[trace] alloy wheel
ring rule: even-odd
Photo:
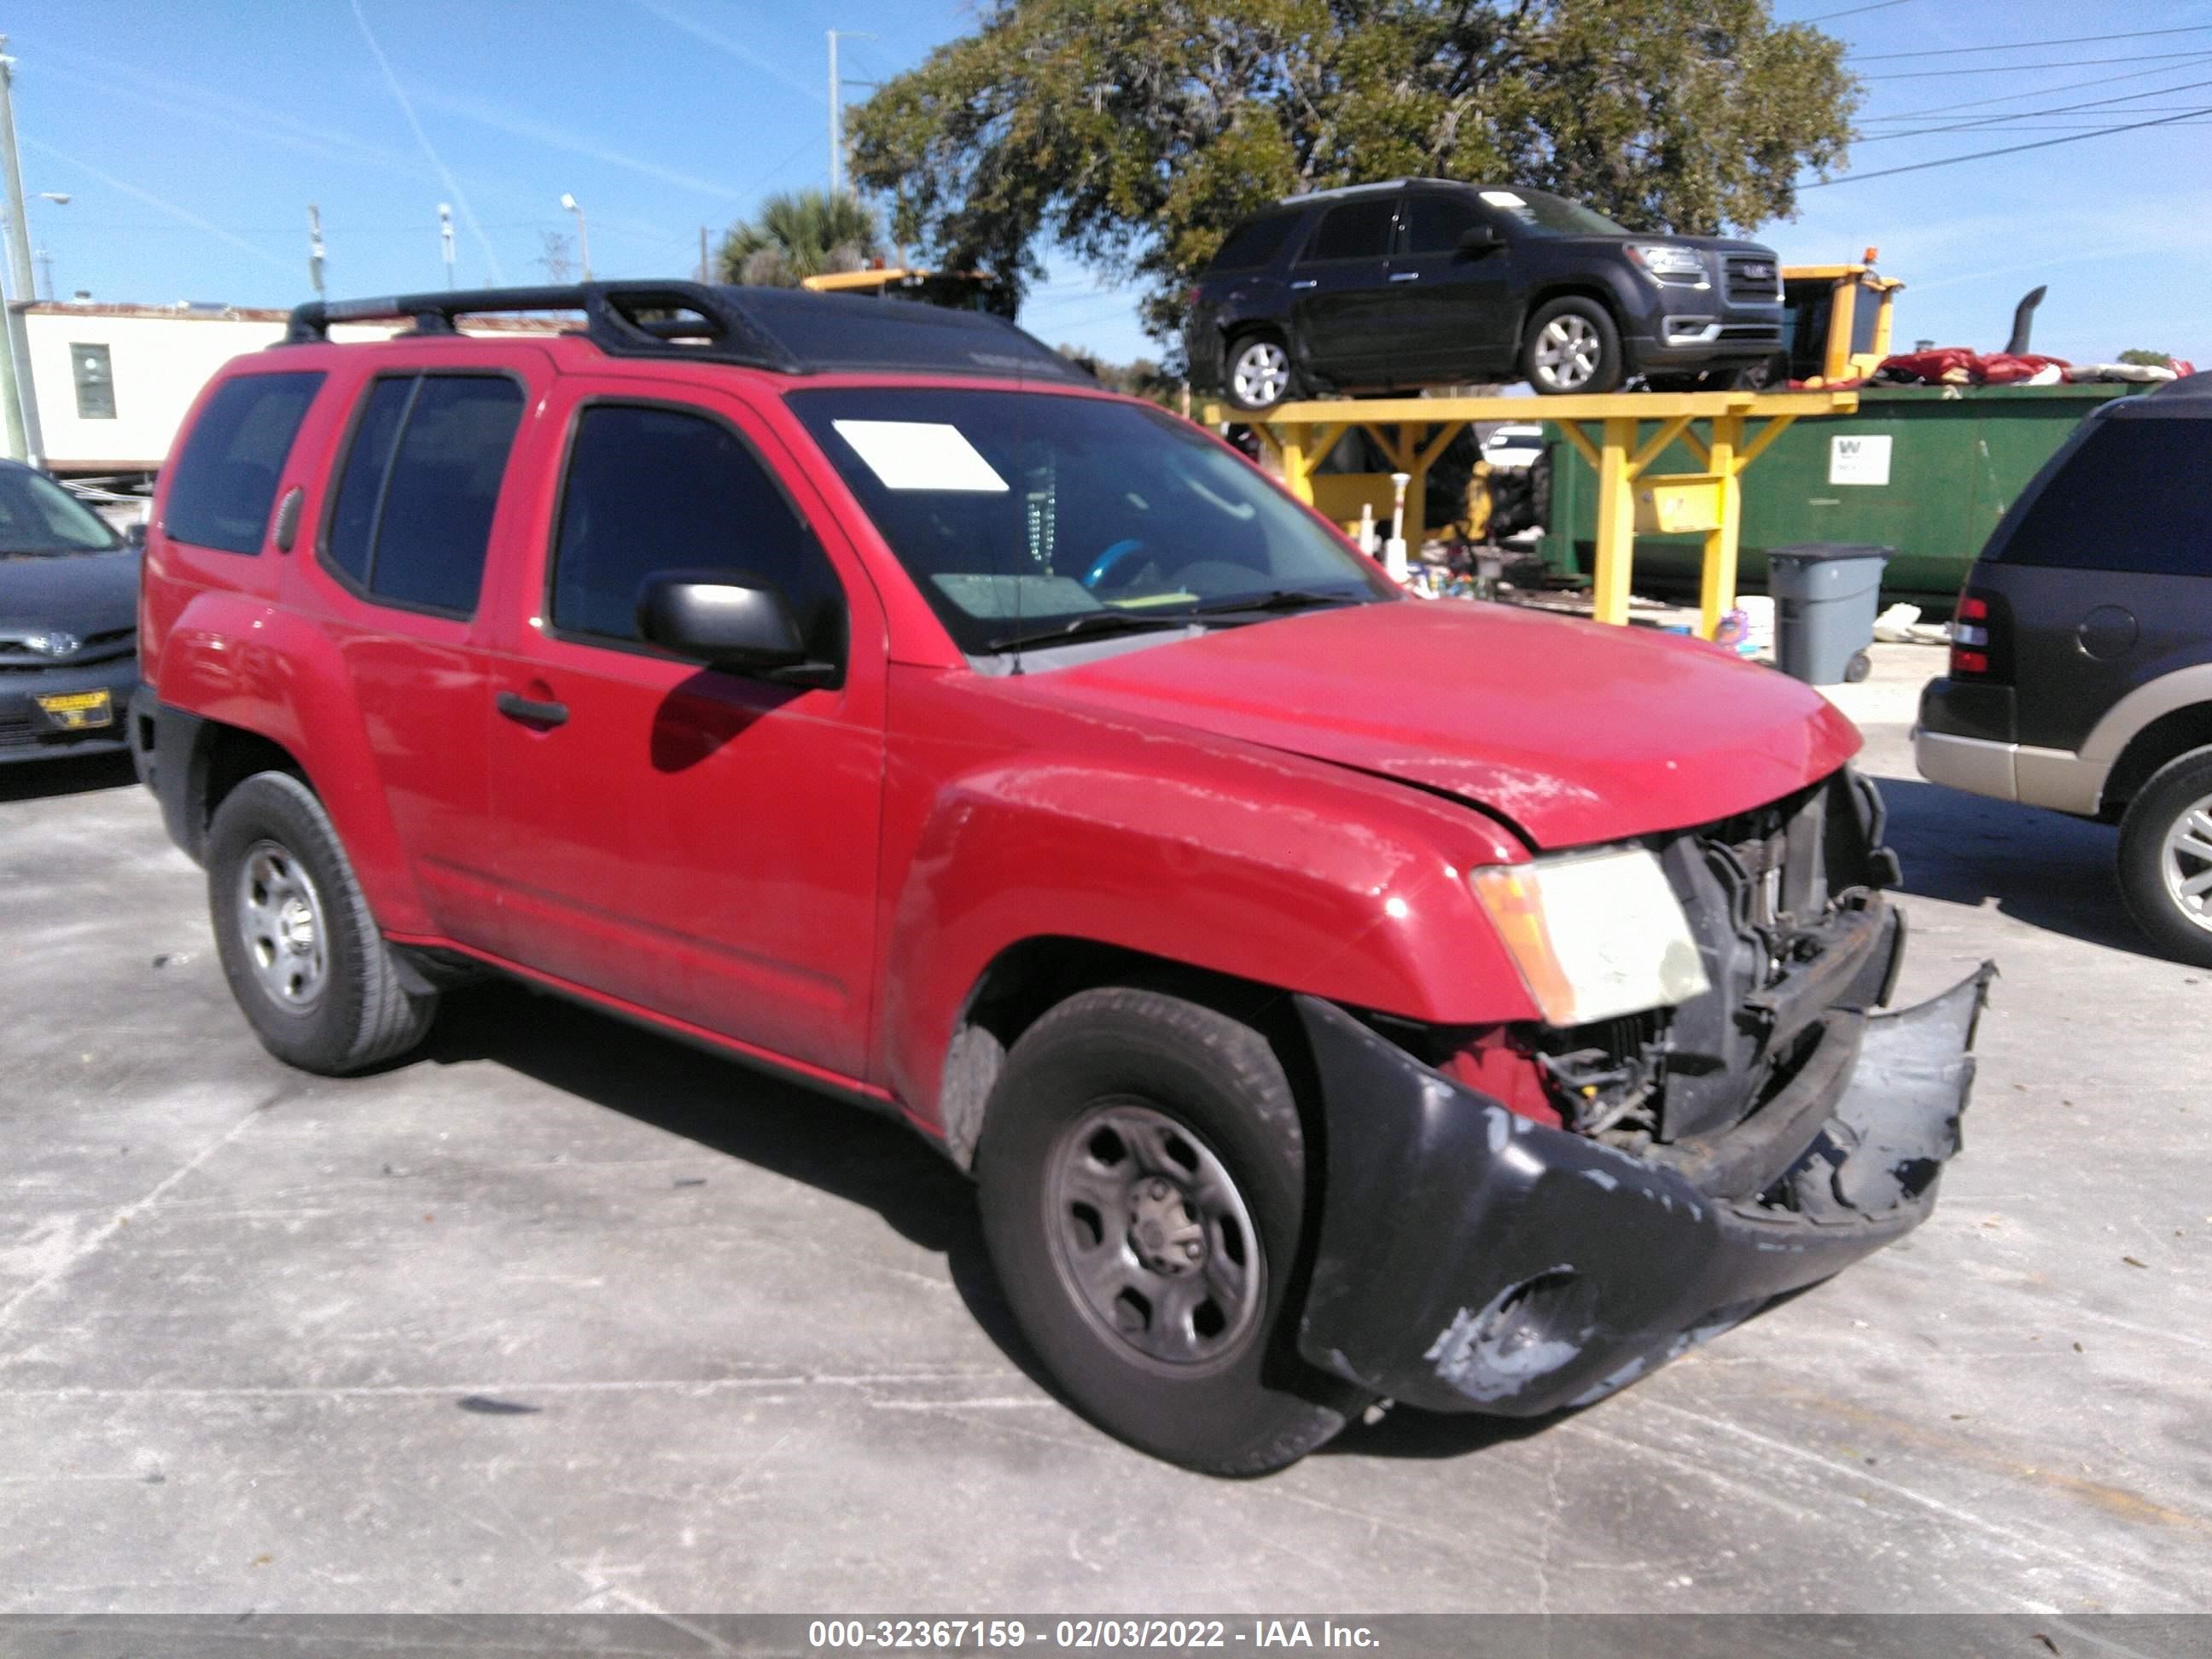
[[[2164,839],[2160,870],[2167,895],[2181,915],[2198,927],[2212,933],[2212,794],[2196,801],[2175,817]]]
[[[1569,313],[1554,317],[1540,331],[1532,355],[1535,373],[1548,390],[1571,392],[1589,384],[1597,373],[1602,353],[1602,343],[1595,325],[1584,317]]]
[[[1138,1101],[1117,1098],[1095,1105],[1061,1134],[1055,1146],[1048,1188],[1049,1237],[1060,1279],[1094,1321],[1151,1360],[1174,1365],[1206,1365],[1238,1352],[1256,1329],[1266,1292],[1265,1266],[1258,1234],[1241,1193],[1219,1158],[1196,1135],[1164,1113]]]

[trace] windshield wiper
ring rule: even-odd
[[[1191,614],[1207,617],[1244,612],[1279,612],[1325,606],[1366,603],[1361,595],[1305,589],[1281,588],[1258,593],[1213,600],[1196,605]]]
[[[1130,631],[1165,629],[1181,629],[1191,626],[1189,611],[1171,615],[1139,613],[1117,609],[1081,613],[1070,620],[1033,630],[994,638],[988,642],[988,650],[996,653],[1036,646],[1069,642],[1076,640]]]

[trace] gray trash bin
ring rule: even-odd
[[[1882,570],[1894,550],[1877,545],[1815,543],[1768,548],[1769,591],[1776,604],[1776,659],[1784,672],[1811,685],[1865,679],[1870,665],[1864,653],[1872,642]]]

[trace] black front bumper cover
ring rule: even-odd
[[[1994,969],[1987,965],[1946,993],[1911,1009],[1867,1017],[1856,1057],[1827,1115],[1784,1176],[1796,1208],[1713,1198],[1683,1175],[1581,1136],[1541,1126],[1427,1067],[1329,1002],[1296,999],[1319,1073],[1328,1157],[1321,1233],[1298,1343],[1310,1363],[1376,1393],[1425,1409],[1529,1416],[1598,1400],[1788,1292],[1826,1278],[1918,1225],[1932,1208],[1940,1166],[1955,1152],[1973,1073],[1972,1036]]]

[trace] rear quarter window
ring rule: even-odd
[[[2139,574],[2212,575],[2212,491],[2204,483],[2212,456],[2212,419],[2100,418],[2081,441],[2055,458],[2051,472],[2021,501],[1992,538],[1984,556],[1999,563]]]
[[[161,528],[170,538],[195,545],[245,554],[260,551],[283,465],[302,419],[325,378],[319,371],[238,375],[218,388],[204,406],[173,462]]]
[[[1271,263],[1279,252],[1302,216],[1297,210],[1257,216],[1232,230],[1207,268],[1210,272],[1231,272],[1259,269]]]

